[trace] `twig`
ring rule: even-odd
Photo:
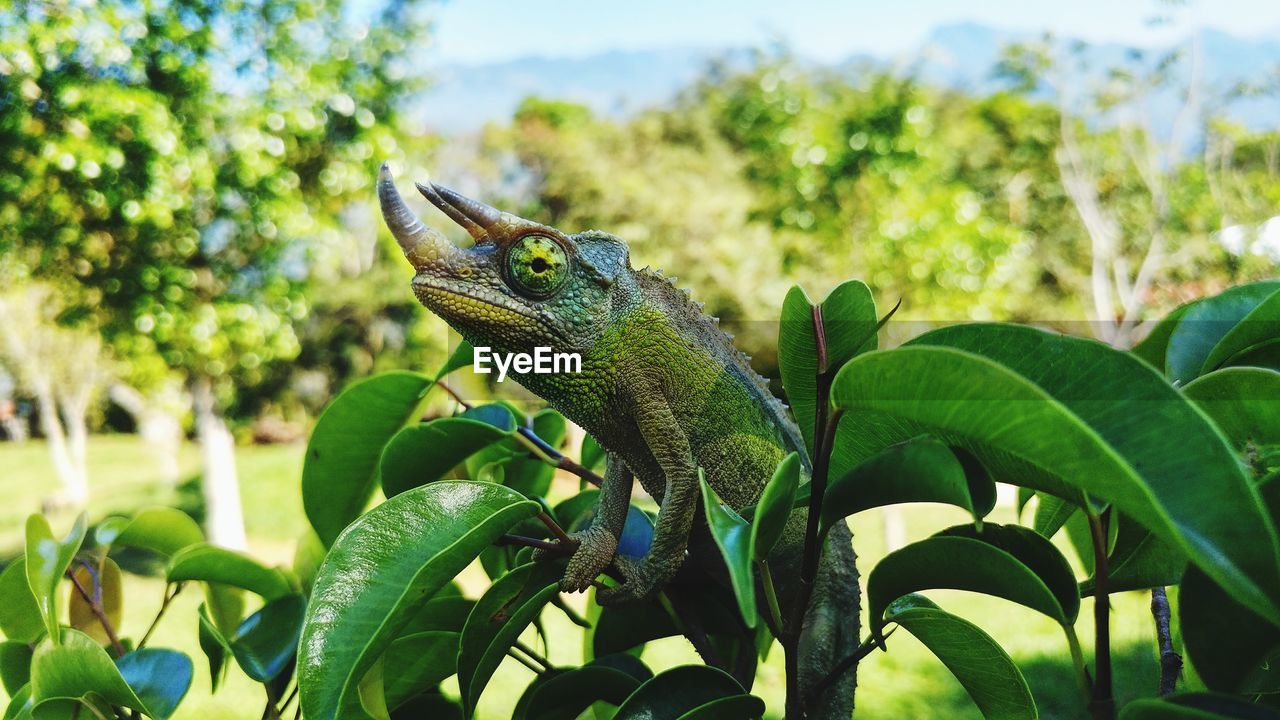
[[[185,582],[178,582],[173,587],[171,592],[167,587],[162,604],[155,617],[142,638],[139,642],[137,647],[140,648],[144,647],[157,627],[159,622],[169,607],[171,603],[182,590],[185,586]]]
[[[776,626],[776,632],[780,634],[783,632],[783,620],[771,572],[767,561],[761,560],[754,563],[760,576],[770,618]]]
[[[598,487],[603,484],[603,478],[589,469],[574,461],[561,453],[537,435],[532,428],[522,426],[517,429],[516,440],[527,447],[533,455],[546,463],[570,473],[593,484]]]
[[[851,667],[855,665],[877,648],[882,646],[882,641],[891,635],[898,628],[895,626],[885,633],[883,638],[877,640],[873,637],[866,640],[849,655],[839,661],[812,689],[813,696],[818,697],[845,672]]]
[[[296,680],[290,693],[280,705],[279,707],[278,714],[282,714],[287,711],[288,707],[296,697],[298,693],[298,686]]]
[[[572,549],[576,549],[579,544],[579,542],[567,534],[544,510],[538,513],[538,519],[548,528],[560,543]]]
[[[78,593],[89,605],[92,612],[103,629],[118,657],[124,656],[125,650],[107,616],[99,598],[100,594],[96,589],[100,586],[95,582],[95,593],[91,594],[84,588],[72,570],[67,570],[66,575],[70,579]]]
[[[508,648],[506,654],[520,663],[533,672],[538,675],[542,675],[546,670],[536,664],[531,660],[524,657],[516,653],[514,648]]]
[[[1095,617],[1095,674],[1092,699],[1090,705],[1095,720],[1111,720],[1114,716],[1114,700],[1112,692],[1112,673],[1110,651],[1108,575],[1108,535],[1105,516],[1088,511],[1088,517],[1094,551],[1095,567],[1094,609]]]
[[[496,545],[505,545],[529,547],[557,553],[570,554],[574,549],[560,543],[525,536],[510,534],[504,534],[497,539]]]
[[[1177,679],[1182,669],[1182,657],[1174,649],[1170,627],[1171,621],[1171,611],[1165,587],[1156,587],[1151,589],[1151,599],[1150,608],[1155,621],[1157,641],[1160,655],[1160,666],[1161,670],[1159,688],[1160,696],[1168,696],[1174,692]]]
[[[513,644],[513,647],[517,648],[535,662],[543,666],[548,671],[555,669],[555,666],[547,659],[517,639]]]
[[[438,380],[434,383],[443,390],[462,407],[466,409],[470,409],[474,406],[465,400],[445,382]]]

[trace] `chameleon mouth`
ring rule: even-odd
[[[430,309],[448,320],[466,321],[472,323],[479,319],[500,326],[508,326],[521,322],[533,322],[549,331],[554,330],[544,317],[526,308],[462,289],[455,285],[420,275],[414,278],[413,285],[417,295]]]

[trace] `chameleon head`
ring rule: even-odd
[[[439,233],[425,226],[405,204],[384,162],[377,183],[383,218],[416,272],[412,285],[420,302],[449,323],[473,345],[486,345],[505,352],[528,352],[540,345],[563,351],[586,350],[604,330],[618,281],[630,276],[626,244],[613,236],[593,231],[572,235],[498,210],[434,183],[416,184],[423,196],[473,237],[475,244],[467,249],[456,246]]]

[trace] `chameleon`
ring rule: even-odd
[[[532,353],[538,346],[581,355],[580,372],[555,374],[511,373],[511,377],[589,433],[607,453],[597,515],[587,528],[573,534],[579,545],[570,557],[559,589],[568,592],[587,590],[607,566],[622,576],[620,585],[596,591],[601,606],[647,599],[675,576],[691,550],[691,536],[707,535],[697,468],[721,500],[736,511],[756,503],[779,462],[789,453],[798,452],[808,472],[803,439],[783,405],[715,321],[669,279],[655,271],[633,269],[626,241],[596,229],[572,234],[501,211],[431,182],[415,184],[421,195],[474,238],[473,246],[460,247],[424,224],[404,202],[385,162],[378,173],[377,190],[384,220],[416,273],[411,283],[417,299],[472,344],[505,353]],[[799,688],[810,718],[850,718],[856,682],[853,672],[842,672],[834,682],[821,682],[858,645],[859,589],[850,532],[842,522],[828,535],[798,642]],[[797,599],[807,508],[798,508],[789,516],[783,536],[769,557],[783,618],[789,618]],[[659,505],[651,547],[641,560],[616,554],[635,480]]]

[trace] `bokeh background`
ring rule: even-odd
[[[818,297],[843,278],[864,278],[885,308],[902,301],[889,344],[937,323],[984,319],[1032,323],[1125,346],[1170,307],[1237,282],[1275,274],[1280,257],[1280,5],[1260,0],[1189,3],[1050,2],[682,2],[302,0],[7,0],[0,11],[0,559],[20,554],[22,518],[43,509],[64,525],[84,506],[93,520],[155,504],[179,506],[204,522],[215,541],[287,564],[306,528],[298,492],[304,440],[318,412],[346,383],[379,370],[438,366],[452,342],[443,324],[416,305],[408,288],[409,270],[375,214],[375,167],[389,159],[402,183],[428,177],[500,207],[571,232],[600,227],[629,240],[634,264],[663,267],[731,326],[763,375],[775,375],[775,317],[787,287],[798,282]],[[966,717],[977,711],[941,665],[905,638],[863,663],[859,718]],[[1074,685],[1058,629],[1032,613],[990,599],[958,597],[947,604],[987,628],[1023,667],[1046,717],[1064,717]],[[1150,693],[1156,660],[1141,596],[1117,595],[1120,696]],[[887,549],[959,518],[932,510],[861,516],[854,527],[867,567]],[[200,674],[179,717],[250,717],[262,700],[237,673],[215,697]],[[162,580],[134,577],[124,632],[139,633],[162,599]],[[181,597],[156,638],[196,655],[194,597]],[[528,671],[507,665],[481,705],[481,717],[505,718]],[[682,640],[656,642],[645,656],[657,669],[693,659]],[[566,624],[549,656],[559,663],[581,659],[578,631]],[[780,708],[780,657],[763,668],[756,691]],[[463,392],[528,401],[528,395],[462,377]],[[424,218],[447,230],[445,219],[419,203]]]

